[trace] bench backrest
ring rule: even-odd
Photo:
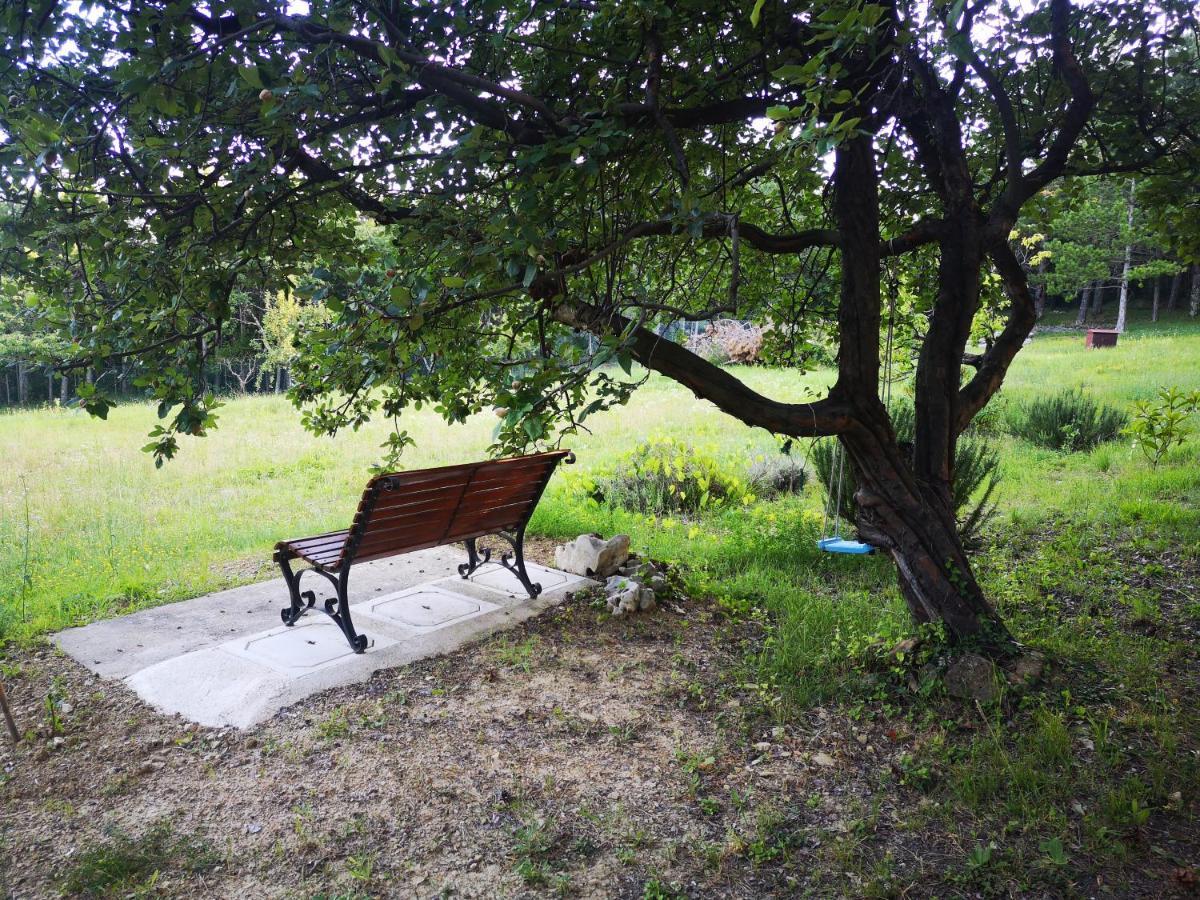
[[[375,476],[367,485],[336,567],[470,539],[525,527],[557,464],[571,453],[567,449],[520,457]]]

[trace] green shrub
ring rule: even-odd
[[[639,445],[624,455],[613,470],[593,478],[587,489],[588,496],[599,502],[639,512],[659,515],[673,513],[696,513],[733,502],[749,502],[753,499],[744,481],[723,471],[718,461],[679,439],[655,437]]]
[[[999,455],[984,438],[963,435],[957,442],[952,490],[952,500],[960,537],[966,547],[978,547],[982,528],[994,517],[996,510],[993,495],[1001,480]],[[837,459],[835,439],[820,440],[814,445],[811,456],[815,471],[828,494],[835,484]],[[908,463],[913,463],[911,455],[915,433],[915,410],[908,403],[897,403],[891,407],[890,412],[898,442],[909,454]],[[857,489],[857,480],[853,462],[846,456],[842,490],[838,512],[845,521],[853,524],[856,520],[854,494]]]
[[[1058,451],[1078,451],[1089,450],[1103,443],[1117,439],[1129,418],[1119,410],[1097,402],[1078,390],[1065,390],[1054,396],[1038,398],[1011,417],[1010,428],[1013,434],[1038,446]]]
[[[748,471],[748,481],[755,496],[760,499],[767,499],[782,495],[802,492],[807,481],[808,473],[801,462],[788,455],[781,454],[772,456],[756,458],[751,464]]]

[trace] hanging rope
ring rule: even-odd
[[[840,529],[845,467],[845,449],[839,439],[835,446],[836,466],[830,469],[830,482],[827,486],[827,499],[824,509],[819,545],[824,549],[832,549],[826,546],[827,542],[842,540]],[[889,299],[887,328],[881,373],[881,394],[885,406],[890,412],[892,383],[894,370],[893,353],[895,326],[896,297],[898,287],[890,266],[885,262],[889,285]],[[831,515],[833,519],[833,533],[829,534],[828,527]],[[864,552],[858,550],[841,552]],[[814,411],[814,432],[815,428],[815,415]]]

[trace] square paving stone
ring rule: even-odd
[[[377,598],[364,604],[372,616],[393,621],[409,627],[425,630],[436,628],[499,609],[497,605],[431,585],[411,588],[401,592]]]
[[[468,580],[472,583],[491,590],[522,597],[527,596],[525,588],[514,574],[501,565],[492,563],[476,571]],[[557,570],[530,563],[526,563],[526,571],[533,584],[541,584],[543,594],[576,582],[583,582],[582,578]]]
[[[222,645],[221,650],[289,675],[300,676],[351,660],[356,656],[340,629],[331,620],[313,618],[291,627],[284,626],[264,632],[239,638]],[[381,646],[391,645],[393,641],[383,636],[368,634],[372,643],[367,652],[377,643]]]

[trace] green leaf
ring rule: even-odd
[[[952,53],[957,57],[964,60],[968,60],[972,53],[972,46],[968,35],[964,32],[959,31],[954,33],[948,40],[948,46]]]
[[[260,90],[265,87],[260,74],[256,66],[239,66],[239,75],[249,86],[255,89]]]
[[[442,280],[443,285],[449,288],[461,288],[466,284],[465,279],[457,276],[445,276]]]
[[[756,0],[750,14],[750,19],[752,26],[756,27],[760,24],[762,10],[765,4],[765,0]]]

